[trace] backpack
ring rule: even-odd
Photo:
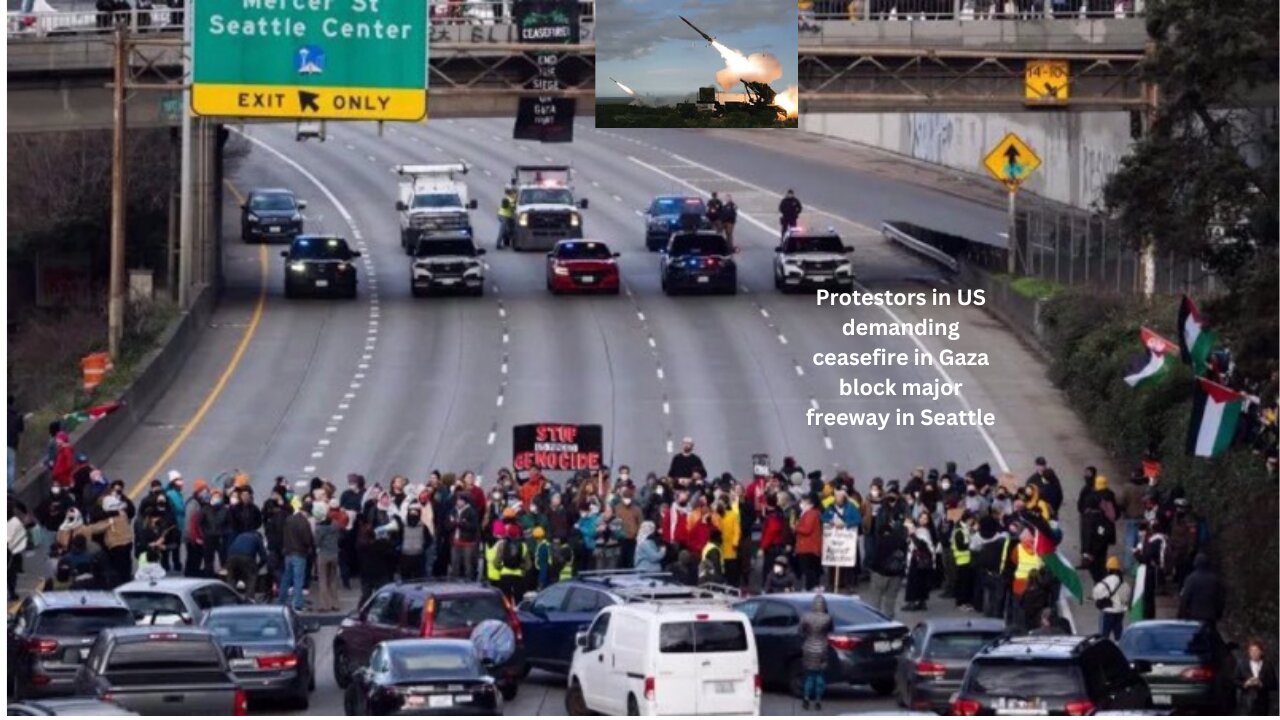
[[[900,576],[905,572],[906,562],[906,553],[905,549],[899,548],[893,551],[884,561],[882,574],[889,576]]]
[[[499,554],[498,561],[499,567],[506,569],[519,569],[522,564],[522,556],[521,549],[517,541],[507,539],[502,542],[503,546]]]

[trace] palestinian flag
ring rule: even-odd
[[[1055,538],[1056,534],[1040,513],[1023,511],[1021,518],[1025,525],[1022,536],[1030,539],[1030,546],[1041,559],[1045,567],[1058,579],[1062,586],[1078,603],[1083,602],[1084,590],[1079,575],[1070,562],[1062,553]],[[1023,548],[1028,545],[1024,541]]]
[[[1186,450],[1189,455],[1209,458],[1218,456],[1231,445],[1246,396],[1231,389],[1203,378],[1197,378],[1194,393],[1192,416],[1188,431]]]
[[[1144,612],[1147,570],[1144,563],[1137,563],[1133,581],[1133,589],[1128,616],[1129,624],[1147,619]]]
[[[1179,344],[1183,362],[1190,364],[1197,376],[1204,374],[1208,364],[1208,360],[1216,339],[1206,327],[1196,306],[1189,296],[1183,295],[1178,318]]]
[[[1141,330],[1142,339],[1147,352],[1135,357],[1124,379],[1127,384],[1135,388],[1155,381],[1166,375],[1172,365],[1172,352],[1177,346],[1144,326]]]

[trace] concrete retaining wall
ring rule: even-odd
[[[1098,200],[1104,183],[1131,146],[1129,116],[1126,112],[1054,113],[1027,113],[1011,114],[949,113],[802,113],[799,127],[807,131],[879,148],[904,156],[988,177],[980,162],[1008,131],[1017,133],[1039,156],[1043,164],[1025,185],[1027,190],[1052,200],[1083,208]]]
[[[207,326],[215,306],[216,291],[207,285],[197,295],[190,310],[174,321],[158,341],[158,346],[142,363],[136,381],[121,395],[124,407],[97,421],[88,423],[71,434],[76,451],[86,454],[95,466],[103,466],[143,421],[180,373],[188,356],[192,353],[201,334]],[[48,472],[42,467],[29,469],[17,483],[14,491],[28,507],[34,509],[46,494],[49,482]],[[124,478],[128,489],[136,478]]]

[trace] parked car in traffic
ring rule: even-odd
[[[1137,669],[1133,668],[1112,640],[1097,636],[1062,636],[1026,636],[1001,639],[986,646],[974,656],[959,690],[951,702],[951,715],[965,716],[1003,714],[1030,715],[1034,714],[1089,715],[1099,711],[1146,710],[1151,709],[1151,692]]]
[[[636,599],[695,599],[731,601],[731,596],[713,589],[692,587],[676,583],[668,573],[639,573],[632,571],[590,571],[581,573],[574,578],[555,583],[532,596],[528,596],[516,607],[524,635],[525,655],[529,666],[556,673],[567,673],[573,657],[576,634],[586,629],[602,609]]]
[[[87,659],[78,672],[76,686],[77,695],[110,700],[141,715],[176,715],[209,716],[242,715],[247,714],[247,695],[238,686],[228,666],[226,658],[213,633],[209,629],[181,626],[169,627],[139,627],[106,629],[98,636]]]
[[[250,601],[221,580],[213,578],[164,577],[155,579],[136,580],[117,587],[116,593],[129,607],[139,624],[172,624],[179,621],[186,624],[199,624],[206,612],[217,607],[249,604]]]
[[[552,294],[571,293],[589,293],[598,292],[617,294],[621,288],[619,268],[616,259],[619,255],[602,242],[594,240],[561,240],[547,253],[546,272],[546,287]]]
[[[350,716],[405,714],[423,715],[502,715],[501,693],[493,677],[482,663],[473,644],[467,640],[431,639],[406,639],[380,642],[373,650],[368,666],[354,670],[344,695],[344,712]]]
[[[712,292],[737,294],[737,270],[734,258],[734,250],[723,235],[713,231],[675,232],[661,252],[660,266],[661,286],[664,292],[670,295],[679,292]]]
[[[1002,620],[979,617],[975,618],[931,618],[918,623],[907,638],[906,647],[898,659],[896,677],[896,689],[899,705],[914,710],[929,710],[944,714],[949,709],[951,696],[958,690],[971,660],[983,647],[1007,634],[1005,624]]]
[[[304,295],[336,295],[349,299],[357,298],[358,286],[357,269],[353,260],[362,256],[361,252],[352,250],[344,238],[326,235],[297,235],[292,241],[288,250],[280,251],[284,260],[284,291],[286,299]]]
[[[305,710],[308,706],[310,693],[315,687],[315,647],[312,633],[320,629],[315,621],[304,621],[288,606],[266,605],[233,605],[214,608],[205,615],[202,625],[213,633],[228,659],[229,666],[239,686],[248,693],[250,700],[286,700],[294,707]]]
[[[264,188],[251,190],[241,207],[241,217],[242,239],[246,242],[263,242],[276,239],[289,240],[302,233],[304,220],[302,211],[307,206],[305,201],[297,199],[291,190],[280,188]]]
[[[343,619],[333,642],[334,676],[339,686],[346,689],[357,669],[367,667],[374,650],[383,641],[416,638],[443,638],[468,639],[476,626],[487,620],[497,620],[511,627],[516,637],[516,650],[509,659],[491,668],[504,700],[512,700],[516,695],[526,667],[521,623],[513,605],[495,588],[467,582],[435,580],[431,581],[389,584],[374,593],[364,605]]]
[[[106,628],[133,626],[134,619],[129,607],[113,593],[101,591],[58,591],[54,592],[35,592],[23,600],[8,625],[8,686],[10,699],[64,696],[73,694],[76,675],[97,635]]]
[[[905,625],[889,618],[855,597],[828,594],[824,596],[834,624],[828,642],[828,667],[826,677],[828,684],[868,684],[877,694],[887,695],[893,692],[897,660],[903,649],[908,632]],[[800,661],[803,639],[800,626],[801,616],[812,608],[814,593],[781,593],[750,598],[736,605],[750,620],[764,680],[765,685],[786,688],[797,697],[803,696],[803,668]]]
[[[745,614],[717,603],[659,600],[616,605],[603,609],[587,631],[579,634],[569,674],[566,710],[570,715],[602,714],[611,715],[755,715],[760,713],[761,686],[756,646]]]
[[[1229,714],[1234,709],[1232,681],[1235,665],[1232,649],[1215,628],[1197,621],[1171,620],[1148,620],[1135,623],[1125,628],[1119,644],[1120,649],[1131,663],[1137,663],[1151,691],[1153,704],[1157,707],[1198,714]]]

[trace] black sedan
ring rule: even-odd
[[[834,624],[828,643],[828,665],[826,679],[829,684],[867,684],[879,695],[888,695],[894,691],[896,664],[905,644],[908,631],[906,626],[883,615],[879,611],[856,598],[834,595],[824,595]],[[811,609],[814,595],[810,593],[787,593],[759,596],[735,605],[751,620],[756,643],[762,680],[765,684],[787,688],[797,697],[802,695],[804,673],[801,661],[802,638],[800,624],[801,616]]]
[[[309,704],[309,695],[315,686],[315,646],[311,634],[319,629],[314,623],[304,623],[290,607],[266,605],[214,607],[204,618],[202,625],[212,631],[228,658],[229,666],[240,688],[246,692],[250,700],[284,700],[296,707],[305,709]]]
[[[306,202],[297,199],[292,191],[285,189],[255,189],[249,193],[241,207],[242,240],[246,242],[263,241],[274,239],[290,239],[302,233],[303,229],[303,216],[301,212],[306,206]]]
[[[357,273],[353,260],[361,256],[360,252],[351,250],[345,239],[333,236],[301,235],[292,241],[289,249],[280,253],[285,260],[284,295],[290,298],[303,294],[334,294],[349,298],[355,298],[357,294]]]
[[[950,696],[959,690],[969,663],[981,648],[1006,633],[1004,621],[987,618],[940,618],[926,620],[916,625],[908,639],[906,649],[899,659],[896,680],[899,705],[915,710],[933,711],[945,714],[950,709]]]
[[[662,251],[660,266],[662,290],[666,293],[704,291],[737,294],[737,270],[734,258],[734,250],[722,234],[712,231],[694,231],[673,234],[668,245]]]
[[[475,646],[468,640],[438,639],[403,639],[383,642],[376,646],[366,667],[354,671],[344,697],[344,710],[347,715],[502,715],[501,697],[495,681],[481,662]]]
[[[1232,689],[1231,684],[1234,668],[1234,662],[1230,647],[1213,627],[1194,621],[1172,620],[1149,620],[1135,623],[1125,628],[1119,646],[1124,655],[1142,674],[1150,689],[1153,705],[1158,708],[1169,708],[1179,712],[1190,711],[1196,714],[1219,714],[1231,712]]]

